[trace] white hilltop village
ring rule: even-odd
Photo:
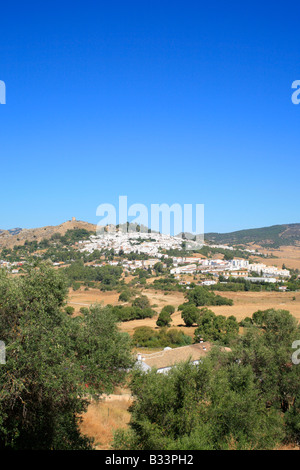
[[[280,269],[275,266],[268,266],[262,263],[250,263],[245,259],[234,259],[230,260],[216,259],[204,259],[193,256],[170,256],[162,252],[165,250],[183,250],[183,243],[189,243],[189,249],[199,249],[199,243],[191,240],[186,240],[180,236],[173,236],[164,234],[156,233],[109,231],[90,237],[89,240],[79,242],[79,251],[92,253],[96,250],[113,250],[115,254],[123,253],[124,255],[132,253],[148,255],[149,259],[141,260],[135,260],[107,261],[106,263],[113,265],[121,265],[125,271],[129,272],[139,268],[145,269],[152,268],[160,259],[172,258],[172,264],[169,272],[180,280],[180,275],[201,273],[204,274],[210,274],[217,278],[221,275],[228,279],[231,276],[237,276],[253,282],[281,283],[285,280],[290,277],[290,271],[286,269]],[[226,245],[209,245],[209,247],[230,250],[234,251],[234,248]],[[212,285],[218,282],[216,280],[210,279],[202,282],[201,285]],[[263,255],[255,250],[246,249],[242,250],[250,254]],[[253,276],[254,272],[257,277]]]
[[[126,256],[130,254],[145,255],[145,259],[130,260],[126,259],[104,261],[99,264],[93,264],[93,266],[101,266],[106,264],[122,266],[125,272],[133,272],[137,269],[152,269],[160,259],[166,269],[167,265],[164,260],[169,259],[168,266],[170,274],[179,280],[179,284],[188,286],[190,282],[181,278],[182,275],[197,274],[210,275],[208,279],[202,280],[199,284],[209,286],[217,283],[220,275],[227,279],[232,276],[242,278],[251,282],[282,283],[290,277],[290,271],[286,269],[280,269],[275,266],[268,266],[262,263],[251,263],[246,259],[238,259],[234,258],[230,260],[216,259],[204,259],[193,255],[191,250],[191,256],[186,256],[187,249],[196,250],[204,246],[220,249],[233,251],[235,248],[225,245],[213,245],[187,239],[181,235],[173,236],[156,232],[118,230],[114,227],[110,227],[107,231],[89,237],[89,239],[76,242],[77,247],[80,252],[92,253],[96,250],[102,251],[113,250],[116,255],[122,254]],[[17,275],[26,261],[12,262],[0,260],[0,268],[4,268]],[[185,255],[179,256],[171,256],[163,252],[170,250],[184,251]],[[251,249],[239,249],[246,253],[264,256],[263,254]],[[52,262],[56,266],[62,266],[63,262]],[[286,286],[280,286],[279,290],[285,290]]]
[[[83,246],[80,251],[87,251],[91,253],[96,250],[109,249],[113,249],[115,253],[119,253],[122,250],[124,254],[134,253],[141,254],[146,254],[160,259],[163,255],[160,250],[180,249],[181,251],[183,240],[181,237],[175,237],[154,232],[153,233],[135,232],[123,232],[120,231],[116,232],[110,232],[97,235],[90,237],[89,241],[78,242]]]

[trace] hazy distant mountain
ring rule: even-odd
[[[234,245],[254,243],[262,246],[271,247],[277,247],[285,245],[300,245],[300,223],[294,224],[286,224],[254,229],[249,229],[226,233],[209,233],[205,234],[205,241],[220,244],[227,244]]]
[[[9,233],[11,235],[18,235],[18,233],[20,233],[23,229],[19,227],[15,228],[13,228],[6,230],[0,230],[0,234],[4,232]]]

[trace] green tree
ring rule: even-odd
[[[181,315],[182,318],[186,326],[189,327],[193,326],[196,323],[198,323],[200,315],[200,311],[199,310],[195,305],[187,303],[183,308]]]
[[[223,353],[217,353],[215,357],[205,359],[197,366],[185,362],[170,370],[168,374],[157,374],[155,370],[147,373],[136,372],[131,385],[132,392],[135,398],[131,411],[130,431],[118,431],[115,436],[114,448],[129,450],[192,450],[261,449],[273,448],[283,437],[283,429],[281,417],[273,410],[267,410],[264,400],[259,393],[251,366],[242,368]]]
[[[154,265],[153,269],[155,270],[156,274],[157,275],[158,275],[162,274],[164,270],[163,265],[163,263],[162,262],[158,262]]]
[[[239,325],[235,317],[231,316],[227,318],[221,315],[217,315],[213,312],[211,310],[205,309],[200,316],[198,322],[198,327],[195,331],[195,341],[199,340],[200,336],[204,341],[218,341],[223,344],[228,345],[237,335],[239,331]]]
[[[232,305],[233,301],[232,300],[216,294],[208,289],[202,286],[196,286],[196,287],[188,291],[187,296],[188,301],[193,304],[197,306],[225,305]]]
[[[66,302],[67,284],[62,272],[43,264],[36,268],[29,268],[25,276],[10,279],[5,273],[0,272],[0,336],[6,345],[7,361],[0,369],[0,449],[85,449],[91,447],[91,442],[79,432],[80,414],[86,410],[88,403],[86,398],[88,392],[96,398],[105,392],[110,393],[116,384],[121,383],[125,376],[127,368],[131,366],[130,341],[128,336],[118,330],[115,317],[99,306],[93,308],[87,313],[75,318],[65,315],[63,308]]]
[[[128,302],[130,299],[130,292],[124,290],[120,293],[118,301],[119,300],[121,302]]]
[[[162,311],[164,311],[170,314],[171,316],[175,311],[175,307],[172,305],[167,305],[163,307]]]
[[[300,369],[298,365],[293,365],[291,360],[293,351],[292,346],[293,342],[299,339],[300,335],[300,329],[296,319],[287,310],[282,310],[268,309],[268,310],[257,312],[252,316],[254,326],[247,328],[246,334],[241,337],[236,349],[236,356],[238,361],[242,364],[251,366],[255,374],[257,384],[269,405],[281,409],[284,413],[294,405],[300,389]],[[255,326],[256,321],[258,326]]]
[[[169,327],[170,325],[172,320],[170,315],[167,311],[163,310],[162,310],[156,322],[156,325],[160,327],[165,327],[165,326]]]
[[[71,306],[66,306],[64,310],[65,310],[65,312],[69,315],[73,315],[73,314],[75,310],[75,308]]]
[[[134,299],[133,303],[131,304],[135,307],[137,307],[141,309],[145,309],[150,307],[150,303],[148,297],[144,295],[143,295]]]

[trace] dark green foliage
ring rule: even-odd
[[[264,400],[255,384],[255,376],[250,366],[243,368],[222,355],[211,360],[206,360],[197,367],[186,363],[171,370],[167,375],[159,374],[155,371],[145,374],[136,372],[131,386],[135,399],[131,412],[130,431],[118,431],[115,436],[114,448],[130,450],[187,450],[260,449],[273,448],[283,437],[282,421],[274,410],[267,410]]]
[[[80,311],[81,314],[88,314],[89,310],[89,308],[85,307],[81,307],[79,311]]]
[[[172,305],[167,305],[163,307],[162,311],[169,313],[171,316],[175,311],[175,307]]]
[[[42,239],[39,243],[37,240],[31,241],[25,241],[24,245],[15,245],[12,250],[3,248],[0,258],[11,262],[18,261],[25,259],[30,260],[34,260],[34,253],[38,250],[46,250],[45,252],[39,253],[39,258],[46,260],[50,260],[53,262],[57,262],[61,261],[65,262],[69,262],[73,260],[84,258],[86,261],[96,259],[100,252],[88,255],[80,252],[72,247],[77,241],[87,239],[95,233],[82,229],[74,229],[72,230],[68,230],[64,236],[58,233],[54,233],[50,239]]]
[[[78,229],[71,229],[66,231],[65,235],[62,236],[57,238],[63,244],[68,246],[82,240],[88,240],[91,235],[95,235],[95,232],[86,230],[87,229],[82,229],[76,228]]]
[[[121,266],[114,266],[108,265],[97,267],[85,266],[82,260],[72,263],[71,265],[64,269],[66,275],[70,282],[77,281],[95,281],[101,283],[101,289],[105,290],[110,289],[110,290],[118,286],[123,271]]]
[[[222,296],[218,295],[206,288],[201,286],[197,286],[189,291],[186,296],[189,302],[197,306],[200,306],[233,305],[233,301]]]
[[[72,315],[74,312],[75,311],[74,307],[70,306],[66,306],[64,310],[65,310],[65,311],[68,315]]]
[[[107,306],[112,312],[118,320],[119,321],[124,322],[137,319],[151,318],[157,313],[149,307],[142,308],[135,306]]]
[[[178,281],[171,277],[167,277],[165,278],[155,279],[152,285],[149,285],[149,287],[160,290],[167,291],[181,291],[185,290],[184,287],[178,284]]]
[[[189,327],[193,326],[193,325],[198,323],[200,315],[200,311],[194,304],[190,303],[186,303],[181,306],[180,305],[182,312],[181,316],[186,326]]]
[[[288,442],[292,442],[298,445],[300,444],[300,393],[299,390],[297,395],[292,406],[288,409],[285,415],[286,433]]]
[[[185,363],[171,369],[168,374],[157,374],[155,370],[147,373],[136,372],[131,387],[135,398],[131,411],[130,431],[118,431],[115,436],[114,446],[118,449],[163,450],[192,450],[209,449],[213,450],[240,449],[273,449],[285,442],[300,443],[300,366],[292,362],[293,342],[300,338],[300,329],[295,318],[286,311],[271,309],[257,312],[247,326],[245,335],[236,338],[227,352],[214,348],[208,356],[202,359],[198,366]],[[207,316],[209,326],[213,325],[216,317],[206,312],[200,318]],[[229,322],[236,326],[236,318],[228,317]],[[221,316],[218,326],[222,325],[224,320]]]
[[[162,310],[156,322],[156,325],[159,327],[165,327],[165,326],[169,327],[171,323],[172,320],[171,319],[170,313],[167,311]]]
[[[239,325],[235,317],[231,316],[227,318],[221,315],[217,315],[210,310],[206,309],[199,317],[198,322],[198,326],[195,332],[195,341],[197,342],[201,337],[204,341],[219,342],[225,345],[229,345],[232,340],[238,335],[239,329]]]
[[[162,274],[164,271],[163,264],[162,262],[158,262],[154,265],[153,269],[155,270],[156,274],[157,275]]]
[[[72,286],[73,291],[76,291],[80,289],[81,285],[79,282],[74,282],[73,281]]]
[[[239,342],[237,355],[242,364],[250,365],[255,372],[257,380],[257,385],[268,402],[270,404],[285,411],[293,406],[300,389],[300,370],[299,365],[292,365],[293,342],[300,339],[300,329],[295,318],[287,310],[282,310],[269,309],[269,310],[256,312],[252,317],[253,325],[246,329],[246,334],[241,337]]]
[[[173,314],[175,310],[174,306],[168,305],[162,309],[156,322],[156,325],[159,327],[169,327],[172,321],[171,316],[172,312]]]
[[[197,251],[208,258],[212,258],[215,254],[220,254],[224,256],[224,260],[231,260],[235,258],[238,258],[249,259],[250,254],[242,250],[238,249],[231,250],[227,249],[217,248],[211,247],[208,245],[201,247],[201,249]]]
[[[74,318],[65,314],[64,309],[67,293],[67,284],[62,271],[57,271],[44,264],[36,268],[30,268],[24,277],[9,278],[4,272],[0,272],[0,339],[6,343],[6,364],[0,366],[0,449],[83,449],[90,448],[91,442],[79,433],[79,415],[87,409],[86,395],[89,391],[96,397],[109,392],[125,378],[126,370],[131,365],[130,348],[130,340],[127,335],[118,331],[115,317],[100,307],[93,308],[85,314]]]
[[[244,279],[240,278],[235,279],[232,275],[227,282],[219,282],[209,287],[210,290],[217,291],[227,291],[231,292],[246,291],[251,291],[255,292],[264,291],[278,291],[278,284],[275,284],[263,281],[254,283]]]
[[[120,293],[118,301],[119,300],[121,302],[127,302],[129,301],[131,296],[129,291],[125,290]]]
[[[300,280],[294,277],[290,279],[288,283],[287,281],[287,286],[288,290],[293,291],[295,291],[300,290]]]
[[[252,318],[248,317],[245,317],[244,319],[239,322],[239,326],[244,327],[250,327],[253,323]]]
[[[135,307],[142,309],[148,308],[150,307],[150,303],[148,297],[144,295],[143,295],[134,299],[132,306]]]
[[[133,340],[134,344],[138,347],[160,348],[163,347],[175,347],[188,345],[192,343],[192,339],[181,331],[174,328],[169,329],[167,328],[162,328],[158,331],[156,331],[150,327],[145,326],[136,328],[133,336]]]

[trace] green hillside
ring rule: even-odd
[[[205,241],[220,244],[227,244],[234,245],[254,243],[268,247],[278,247],[284,245],[297,245],[300,241],[300,224],[286,224],[282,225],[276,225],[262,228],[241,230],[229,233],[207,233],[205,236]]]

